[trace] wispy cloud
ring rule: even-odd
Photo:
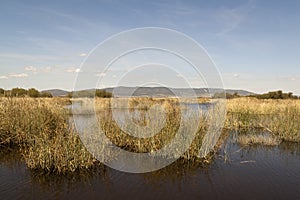
[[[8,79],[8,77],[6,76],[0,76],[0,79]]]
[[[240,76],[240,75],[236,73],[234,74],[233,75],[234,78],[239,78]]]
[[[254,4],[252,0],[250,0],[245,4],[238,6],[234,8],[226,8],[224,7],[217,11],[215,18],[217,22],[221,25],[222,29],[222,30],[217,33],[218,36],[221,36],[233,31],[237,28],[238,28],[241,23],[245,20],[250,11],[254,8]]]
[[[32,66],[29,66],[25,67],[25,70],[28,71],[36,72],[37,70],[37,68]]]
[[[0,53],[0,57],[14,59],[27,60],[32,61],[32,60],[36,61],[37,59],[48,60],[56,60],[57,58],[56,56],[44,55],[34,55],[26,54],[10,53]]]
[[[52,67],[48,66],[49,67],[44,67],[40,69],[41,72],[48,73],[52,71]]]
[[[293,76],[283,76],[279,77],[279,79],[287,81],[299,81],[300,80],[300,76],[295,75]]]
[[[86,53],[82,53],[78,55],[81,57],[84,57],[88,55]]]
[[[80,72],[80,68],[76,68],[73,67],[65,69],[65,72],[72,73],[79,73]]]
[[[96,76],[98,77],[102,77],[106,76],[106,73],[97,73]]]
[[[15,74],[11,74],[8,76],[15,78],[21,78],[28,77],[28,74],[24,73],[19,73]]]
[[[44,14],[46,14],[46,16],[51,16],[55,18],[60,18],[61,23],[55,23],[56,28],[65,32],[80,34],[80,35],[85,34],[82,30],[84,29],[87,30],[94,30],[90,32],[101,33],[103,33],[103,30],[105,30],[109,33],[118,31],[120,29],[112,25],[112,24],[102,20],[97,20],[97,21],[86,17],[65,12],[44,7],[32,7],[35,11],[39,12],[43,15]]]
[[[33,74],[44,73],[50,73],[52,71],[52,67],[49,66],[45,67],[37,67],[31,66],[27,66],[23,69],[25,69],[25,71],[32,72]]]

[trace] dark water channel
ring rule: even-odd
[[[121,172],[108,168],[96,170],[90,173],[86,172],[79,174],[54,176],[42,174],[28,170],[16,150],[2,151],[0,155],[0,199],[132,199],[232,199],[300,199],[300,144],[283,143],[279,146],[275,147],[254,146],[241,148],[238,144],[234,143],[229,137],[212,164],[206,167],[195,166],[191,164],[183,163],[179,161],[166,168],[155,172],[144,174],[130,174]]]

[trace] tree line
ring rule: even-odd
[[[267,93],[261,94],[256,94],[245,96],[248,97],[254,97],[258,99],[300,99],[300,97],[299,97],[295,95],[291,92],[285,93],[281,90],[277,90],[279,91],[271,91]],[[241,97],[237,92],[236,92],[232,94],[230,93],[226,93],[226,97],[227,99],[231,99]],[[213,97],[214,98],[220,98],[224,97],[224,93],[215,93]]]
[[[25,97],[40,98],[38,97],[45,98],[51,98],[53,97],[51,93],[47,92],[39,92],[37,89],[33,88],[28,89],[18,88],[14,88],[10,90],[5,90],[2,88],[0,88],[0,96],[3,97]]]
[[[250,97],[255,97],[259,99],[299,99],[299,97],[295,95],[291,92],[285,93],[281,90],[277,90],[279,91],[271,91],[267,93],[261,94],[250,95]]]
[[[34,88],[27,89],[21,88],[14,88],[10,90],[5,90],[2,88],[0,88],[0,97],[23,97],[42,98],[52,98],[53,96],[51,93],[47,92],[41,92]],[[70,98],[75,97],[88,97],[90,98],[95,97],[110,98],[113,96],[111,92],[107,92],[106,90],[97,89],[95,90],[85,90],[73,92],[69,92],[67,96],[68,97]]]

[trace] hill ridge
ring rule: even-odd
[[[128,96],[128,94],[132,94],[132,96],[174,96],[174,92],[176,95],[189,96],[195,94],[200,97],[204,97],[209,96],[210,92],[212,95],[216,93],[223,92],[223,89],[219,88],[190,88],[192,89],[186,88],[178,88],[156,87],[133,87],[123,86],[120,86],[116,87],[112,87],[104,88],[102,89],[108,92],[114,92],[115,96]],[[242,89],[225,89],[226,93],[232,94],[236,93],[241,96],[246,96],[255,94],[255,93]],[[59,89],[47,89],[49,90],[44,90],[41,92],[48,92],[52,94],[52,95],[56,97],[61,96],[67,96],[70,91]],[[87,89],[90,90],[94,90],[92,89]]]

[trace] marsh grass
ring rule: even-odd
[[[259,133],[238,134],[236,142],[241,145],[243,146],[248,145],[255,145],[260,144],[258,145],[272,146],[276,146],[280,144],[280,140],[275,136],[269,133],[263,133],[259,132]]]
[[[74,172],[80,170],[93,168],[101,165],[87,149],[83,144],[79,135],[70,121],[70,114],[69,110],[65,108],[69,101],[65,99],[42,99],[20,98],[0,98],[0,148],[17,147],[25,162],[30,169],[43,171],[49,173],[63,173]],[[178,101],[173,99],[169,100],[140,98],[131,99],[127,105],[130,113],[138,111],[141,114],[135,123],[141,126],[147,126],[149,123],[148,118],[142,113],[153,109],[152,105],[161,105],[165,111],[166,117],[164,123],[164,127],[154,137],[148,138],[138,138],[130,136],[120,129],[120,128],[112,118],[111,108],[122,106],[122,101],[115,102],[108,99],[104,99],[96,98],[95,106],[100,125],[105,131],[106,136],[116,145],[128,151],[135,152],[151,152],[159,149],[172,140],[179,128],[181,113],[178,107]],[[190,149],[182,156],[182,159],[191,160],[198,160],[200,145],[207,126],[206,118],[199,119],[191,117],[184,123],[182,139],[185,139],[190,130],[188,125],[199,127]],[[91,109],[92,101],[88,98],[87,101],[83,100],[82,104],[87,110]],[[106,154],[105,147],[97,147],[100,153]],[[154,128],[159,121],[155,119]],[[135,131],[133,127],[128,127],[130,130]],[[90,140],[95,140],[98,138],[90,138]],[[112,160],[114,155],[111,154]]]
[[[243,131],[247,131],[251,132],[252,129],[262,129],[271,133],[278,137],[280,140],[296,142],[300,142],[300,100],[259,100],[255,98],[237,98],[235,99],[228,100],[227,107],[227,118],[225,126],[228,129],[233,129]]]
[[[187,151],[179,158],[189,162],[210,163],[214,155],[209,153],[212,149],[209,144],[215,144],[218,137],[204,137],[208,131],[215,132],[220,131],[222,119],[217,120],[225,109],[214,105],[208,110],[206,115],[202,113],[186,113],[185,109],[181,110],[178,105],[186,101],[182,99],[143,98],[121,99],[95,98],[95,100],[87,99],[78,99],[72,101],[79,101],[82,109],[88,114],[93,113],[97,115],[97,123],[102,129],[113,144],[127,151],[139,153],[155,151],[170,143],[178,131],[182,130],[179,138],[186,140],[191,132],[191,127],[197,127],[195,135]],[[26,163],[30,169],[39,170],[47,172],[64,173],[73,172],[93,168],[101,165],[82,143],[81,138],[70,121],[70,114],[75,114],[64,107],[70,103],[69,99],[41,99],[19,98],[0,98],[0,148],[17,147]],[[227,117],[225,125],[225,129],[237,130],[246,134],[240,136],[239,143],[244,144],[257,144],[274,145],[283,140],[300,142],[300,100],[259,100],[251,98],[230,99],[227,104]],[[124,128],[120,126],[113,117],[113,109],[126,109],[132,114],[137,114],[136,118],[131,119],[136,125],[132,126],[124,120]],[[140,129],[135,126],[146,127],[152,123],[153,131],[158,133],[153,136],[142,138],[131,136],[128,132],[139,134]],[[164,110],[163,127],[159,129],[162,118],[155,117],[149,120],[147,113],[160,111],[160,109]],[[257,129],[271,133],[272,137],[262,137],[258,135],[250,134],[252,130]],[[105,146],[101,146],[96,150],[100,154],[109,154],[113,160],[115,155],[105,152]],[[210,100],[196,99],[187,103],[206,103]],[[171,156],[176,156],[184,146],[176,143],[179,152],[172,152]],[[185,121],[181,121],[182,116],[188,114]],[[89,135],[91,141],[97,140]],[[207,155],[203,159],[202,155]]]
[[[178,142],[189,140],[189,134],[195,130],[195,135],[188,150],[180,158],[192,161],[190,160],[199,160],[200,156],[199,156],[203,138],[209,126],[209,118],[201,113],[191,112],[185,109],[181,110],[179,104],[181,102],[175,99],[149,98],[136,98],[126,99],[119,98],[110,101],[107,99],[96,99],[96,111],[101,130],[103,130],[106,137],[115,145],[127,151],[138,153],[154,152],[171,143],[176,147],[175,152],[166,153],[168,156],[175,157],[185,148],[185,144],[178,143],[174,138],[176,134],[179,139]],[[113,116],[113,110],[118,110],[123,109],[127,111],[138,118],[122,118],[123,124],[125,126],[120,125]],[[156,135],[149,137],[135,137],[127,133],[134,133],[138,135],[142,132],[148,132],[146,131],[154,132]],[[165,118],[161,118],[160,110],[164,110]],[[186,121],[181,121],[183,114]],[[144,129],[144,127],[150,127],[151,130]],[[149,117],[149,113],[153,112]],[[161,121],[163,125],[161,128]],[[85,110],[89,109],[83,108]]]
[[[101,128],[104,130],[106,136],[116,145],[126,150],[138,153],[142,153],[155,151],[161,148],[167,144],[174,136],[178,130],[180,123],[181,114],[177,107],[167,104],[166,103],[165,108],[169,109],[167,111],[168,115],[165,120],[164,124],[165,126],[161,129],[154,130],[159,126],[159,120],[154,120],[153,128],[155,129],[151,131],[157,132],[156,136],[149,138],[140,138],[128,135],[129,131],[138,134],[140,134],[136,132],[142,129],[140,127],[149,125],[150,121],[145,116],[148,110],[155,102],[150,100],[144,101],[140,101],[140,99],[134,99],[129,101],[129,112],[138,111],[138,117],[133,119],[127,118],[123,118],[125,127],[124,126],[122,131],[120,126],[113,118],[111,109],[105,109],[98,115]],[[113,105],[119,108],[125,108],[120,104],[124,102],[118,102],[117,105]],[[136,124],[139,126],[132,126]],[[128,132],[123,131],[124,129]]]
[[[88,168],[94,165],[96,161],[88,152],[82,144],[79,137],[73,128],[69,126],[69,120],[66,111],[63,107],[64,103],[60,100],[33,99],[25,98],[2,98],[0,106],[0,125],[1,129],[0,134],[1,148],[11,146],[18,147],[28,167],[34,169],[43,170],[49,172],[57,172],[62,173],[70,171],[72,172],[84,168]]]

